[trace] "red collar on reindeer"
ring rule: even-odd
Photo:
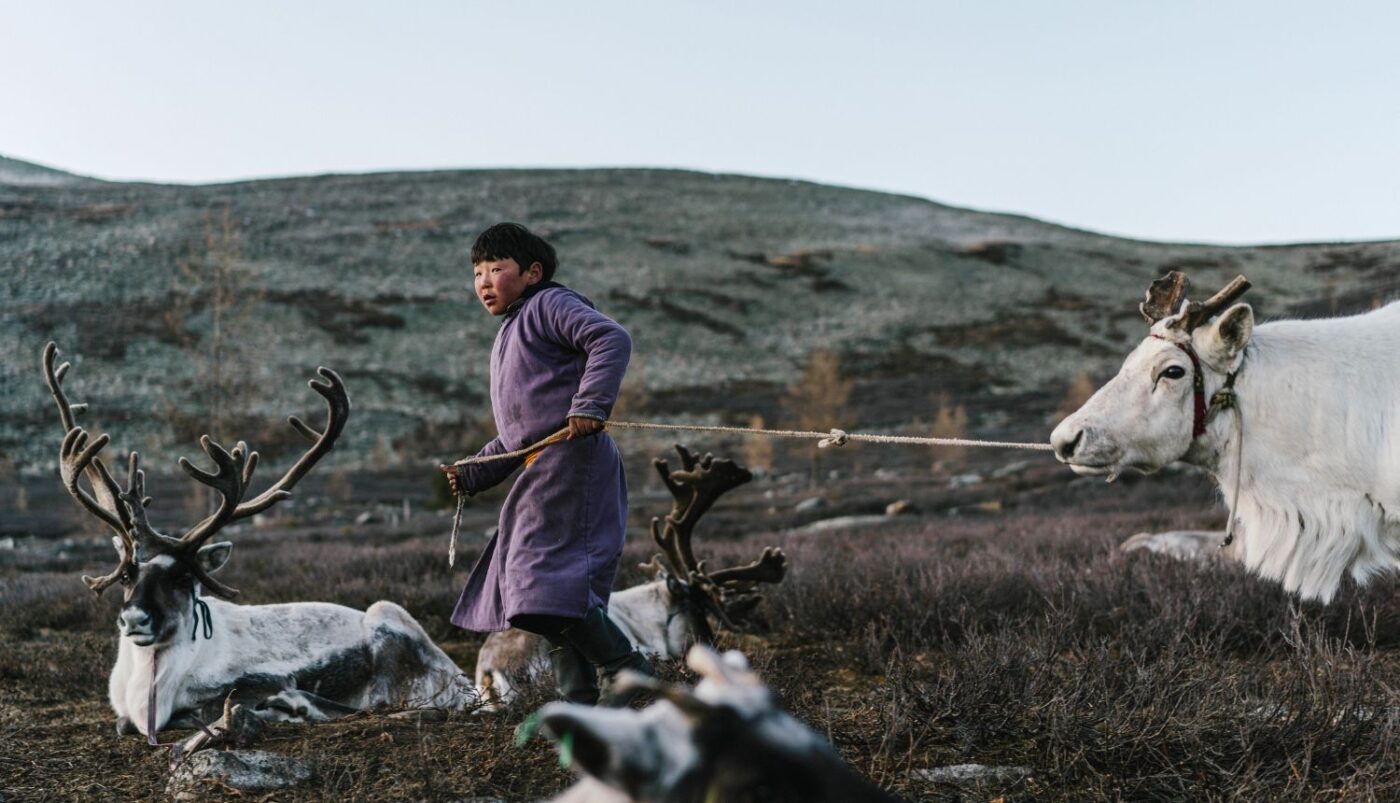
[[[1184,302],[1184,296],[1188,282],[1185,275],[1177,271],[1172,271],[1152,283],[1139,310],[1151,325],[1175,315],[1167,330],[1185,334],[1185,340],[1152,333],[1151,337],[1173,344],[1185,352],[1191,361],[1193,368],[1193,441],[1205,433],[1209,420],[1216,410],[1229,408],[1235,404],[1236,398],[1233,387],[1239,368],[1228,374],[1222,387],[1211,396],[1208,404],[1205,396],[1204,375],[1201,362],[1189,340],[1190,332],[1223,310],[1249,289],[1250,283],[1242,276],[1238,276],[1223,289],[1204,302]]]
[[[1231,371],[1225,378],[1225,383],[1217,392],[1212,393],[1210,406],[1205,405],[1205,372],[1201,370],[1201,360],[1189,343],[1184,343],[1156,334],[1151,335],[1157,339],[1165,341],[1182,350],[1191,360],[1191,393],[1194,419],[1191,423],[1191,439],[1196,439],[1205,434],[1205,427],[1215,410],[1223,410],[1235,402],[1235,375],[1240,371]]]

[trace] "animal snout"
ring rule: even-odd
[[[140,632],[148,632],[150,628],[151,618],[145,611],[138,609],[124,609],[118,616],[118,624],[121,631],[125,633]]]
[[[1084,440],[1085,429],[1079,427],[1057,427],[1052,434],[1051,443],[1057,457],[1062,461],[1067,461],[1073,457],[1076,450]]]

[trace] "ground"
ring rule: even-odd
[[[1117,552],[1116,543],[1137,530],[1216,526],[1223,515],[1205,478],[1181,472],[1109,485],[1081,480],[1042,456],[1002,476],[953,488],[936,475],[849,476],[811,488],[805,479],[761,478],[719,504],[701,526],[702,551],[716,566],[752,558],[763,545],[779,544],[790,554],[791,575],[766,600],[758,633],[723,636],[724,645],[742,648],[792,713],[832,740],[855,769],[909,799],[958,799],[965,792],[925,780],[918,770],[965,763],[1029,766],[1035,777],[1022,787],[966,793],[1017,800],[1321,799],[1391,797],[1400,792],[1400,772],[1393,767],[1400,713],[1390,681],[1400,663],[1400,612],[1394,581],[1383,577],[1367,589],[1348,588],[1332,606],[1298,605],[1274,586],[1224,564],[1197,565]],[[122,800],[162,798],[167,752],[115,734],[104,685],[115,651],[115,592],[94,600],[77,578],[107,562],[99,548],[79,541],[56,553],[26,542],[6,551],[0,571],[5,649],[0,654],[0,792],[6,800]],[[514,728],[548,693],[536,688],[523,703],[497,716],[464,716],[422,725],[374,714],[322,726],[273,726],[259,747],[301,757],[316,766],[317,779],[278,800],[452,800],[479,795],[520,802],[549,796],[571,780],[546,742],[514,746]],[[363,606],[383,597],[406,605],[459,665],[470,672],[481,637],[455,630],[445,620],[481,539],[472,528],[453,572],[445,567],[445,518],[421,514],[405,522],[314,523],[239,531],[227,578],[251,603],[316,598]],[[859,512],[897,497],[912,499],[923,514],[851,529],[803,530],[791,508],[812,495],[827,499],[824,517]],[[620,585],[641,579],[633,568],[651,552],[639,526]],[[641,495],[638,514],[662,512],[661,499]]]

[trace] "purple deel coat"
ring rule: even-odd
[[[452,615],[452,622],[463,629],[486,632],[507,629],[511,617],[525,613],[580,617],[592,607],[607,604],[624,540],[627,512],[627,491],[621,455],[606,431],[587,437],[562,442],[542,450],[517,478],[501,509],[498,530],[474,567]],[[490,367],[490,395],[498,434],[477,455],[499,454],[525,447],[561,429],[572,415],[607,420],[615,403],[630,356],[631,339],[624,327],[596,310],[585,297],[561,286],[554,285],[525,296],[504,319],[493,346]],[[466,466],[460,475],[467,493],[477,493],[498,484],[524,462],[521,457]]]

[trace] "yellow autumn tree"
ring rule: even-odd
[[[789,386],[785,401],[788,412],[797,429],[813,431],[825,431],[835,428],[847,429],[855,424],[855,418],[848,405],[854,383],[843,377],[839,356],[826,349],[817,349],[810,353],[801,379]],[[818,451],[814,443],[803,447],[810,451],[813,482],[817,476]]]
[[[1081,371],[1070,384],[1055,414],[1056,422],[1063,420],[1081,407],[1096,391],[1096,387],[1087,372]]]

